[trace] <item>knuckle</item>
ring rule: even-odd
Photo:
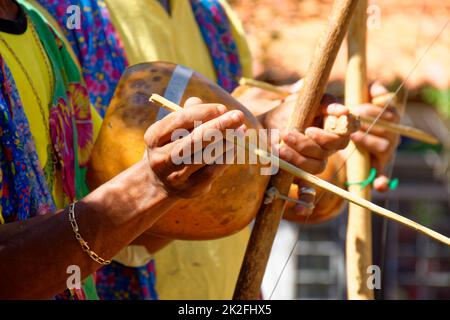
[[[321,162],[320,160],[317,166],[317,170],[316,174],[319,173],[323,172],[325,170],[327,163],[327,161],[326,160],[322,160]]]
[[[217,117],[226,110],[225,106],[221,104],[209,104],[205,106],[203,111],[204,113],[204,119],[209,119]]]
[[[293,154],[289,148],[287,147],[282,147],[280,151],[280,156],[285,160],[289,162],[290,161],[293,159]]]
[[[151,169],[156,170],[160,170],[164,163],[164,162],[161,156],[157,153],[153,153],[149,155],[149,159],[148,159]]]
[[[390,145],[388,141],[386,140],[384,140],[377,144],[377,151],[382,154],[385,154],[389,152],[390,150]]]
[[[190,113],[188,112],[179,112],[175,115],[175,119],[173,119],[173,123],[175,128],[180,128],[184,127],[184,125],[190,121]]]
[[[310,172],[313,174],[318,174],[322,172],[325,169],[326,165],[326,161],[324,160],[322,161],[317,161],[311,162],[309,168],[310,166]]]
[[[222,118],[220,117],[214,120],[213,130],[214,129],[222,131],[225,130],[227,126],[226,121]]]
[[[155,133],[152,127],[151,127],[145,132],[144,136],[144,140],[147,146],[152,149],[152,148],[156,147],[158,139],[159,138],[155,137]]]
[[[337,150],[341,150],[347,147],[348,143],[349,145],[350,137],[348,136],[343,136],[339,138],[337,146]]]
[[[224,112],[228,110],[227,109],[225,105],[221,104],[215,104],[213,110],[214,114],[219,114]]]
[[[387,111],[389,110],[385,111],[382,115],[382,118],[383,120],[391,122],[395,122],[397,119],[397,118],[396,114],[391,111]]]
[[[182,170],[176,171],[170,174],[170,176],[168,179],[168,180],[172,185],[177,187],[178,188],[182,188],[182,184],[185,180],[184,178],[186,174],[186,170]]]

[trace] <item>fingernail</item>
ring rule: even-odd
[[[225,113],[227,110],[227,108],[223,105],[218,105],[217,108],[218,112],[221,114]]]
[[[247,129],[246,125],[244,124],[240,126],[236,131],[239,135],[244,135]]]
[[[281,148],[280,150],[280,154],[282,157],[288,161],[290,161],[292,157],[292,155],[290,151],[285,148]]]
[[[281,145],[279,143],[276,143],[272,145],[272,152],[278,152],[278,155],[281,147]]]
[[[290,133],[286,135],[284,140],[288,143],[290,144],[294,144],[296,141],[295,137],[291,134]]]
[[[233,111],[231,114],[231,119],[232,117],[233,121],[237,122],[241,121],[240,111],[239,113],[239,111]]]

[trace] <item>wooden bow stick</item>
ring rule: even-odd
[[[255,145],[237,140],[237,142],[233,141],[229,141],[237,144],[240,147],[244,148],[250,152],[254,153],[265,160],[265,163],[279,163],[279,167],[283,170],[294,176],[309,182],[317,187],[321,188],[339,196],[351,202],[389,219],[393,220],[416,230],[428,236],[449,246],[450,246],[450,238],[415,222],[405,217],[352,194],[349,192],[309,173],[283,160],[276,156],[256,147]],[[182,107],[157,94],[152,94],[149,101],[163,107],[169,111],[174,112],[183,110]]]
[[[350,203],[348,210],[348,218],[346,240],[346,265],[347,293],[348,299],[374,299],[374,292],[367,284],[368,275],[367,270],[372,263],[372,217],[369,209]],[[345,104],[352,111],[360,105],[369,102],[366,68],[366,40],[367,0],[360,0],[350,24],[347,38],[348,58],[345,87]],[[345,151],[350,155],[346,161],[347,181],[364,181],[369,176],[370,168],[370,155],[366,150],[357,147],[351,140]],[[371,186],[362,188],[358,185],[350,185],[347,190],[353,195],[371,201]]]
[[[384,129],[390,132],[397,133],[403,136],[434,145],[440,144],[440,142],[433,136],[419,129],[404,125],[393,123],[380,119],[377,120],[369,116],[364,116],[358,115],[357,117],[362,123]],[[272,92],[279,95],[281,97],[286,97],[294,93],[285,88],[272,85],[265,82],[247,78],[241,78],[239,83],[243,86],[253,87]],[[403,102],[399,100],[393,93],[388,93],[376,97],[372,99],[372,103],[382,107],[386,104],[389,103],[397,107],[402,107],[399,105]]]
[[[288,128],[303,131],[310,126],[319,107],[331,70],[344,37],[347,31],[351,17],[358,1],[354,0],[335,0],[328,25],[316,48],[314,56],[306,74],[303,87],[298,96]],[[262,204],[255,221],[235,290],[233,300],[255,300],[259,298],[263,277],[272,247],[286,204],[285,200],[278,198],[267,204]],[[278,174],[272,177],[269,183],[269,188],[274,188],[282,195],[288,195],[294,177],[287,171],[281,170]]]

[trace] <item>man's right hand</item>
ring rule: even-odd
[[[191,154],[183,154],[183,158],[191,156],[193,160],[194,146],[201,143],[204,148],[215,141],[210,142],[205,137],[211,129],[221,131],[224,137],[226,129],[244,129],[244,114],[238,110],[227,111],[226,107],[220,104],[203,104],[199,98],[189,98],[182,111],[172,113],[149,127],[145,134],[145,140],[147,147],[145,158],[148,162],[149,168],[153,174],[155,182],[169,195],[184,198],[192,198],[207,193],[216,179],[224,172],[226,164],[219,164],[208,165],[204,163],[198,164],[175,164],[172,157],[186,146],[191,150]],[[185,129],[191,132],[182,138],[172,141],[172,133],[178,129]],[[202,125],[193,126],[200,121]],[[222,154],[215,154],[216,158]],[[228,150],[223,149],[223,154]]]

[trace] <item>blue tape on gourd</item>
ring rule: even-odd
[[[172,76],[166,89],[164,95],[165,98],[177,104],[180,104],[187,86],[192,76],[193,72],[191,69],[181,65],[177,65],[172,74]],[[160,120],[171,112],[164,108],[160,108],[157,116],[157,120]]]

